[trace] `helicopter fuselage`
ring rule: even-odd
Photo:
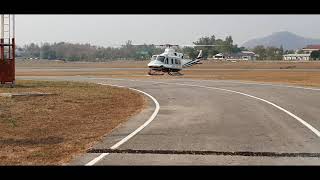
[[[176,72],[182,70],[183,60],[183,55],[184,54],[175,52],[174,49],[167,48],[166,50],[165,48],[165,52],[159,55],[153,55],[149,64],[148,65],[149,68],[156,71],[169,72]]]
[[[150,62],[148,64],[149,69],[150,67],[149,75],[153,75],[152,71],[165,72],[166,72],[170,75],[177,74],[182,75],[178,72],[185,68],[189,67],[195,64],[201,64],[200,61],[202,57],[202,51],[201,49],[196,59],[184,59],[184,57],[183,53],[176,53],[174,49],[169,47],[165,49],[164,53],[163,53],[159,55],[153,55]]]

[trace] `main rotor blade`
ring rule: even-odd
[[[181,45],[179,46],[183,46],[196,47],[207,47],[205,46],[209,47],[222,46],[226,46],[224,45]]]
[[[129,45],[136,46],[151,46],[166,47],[210,47],[223,46],[227,46],[225,45],[181,45],[173,44],[175,45],[169,44],[131,44]],[[126,45],[124,44],[122,45],[113,45],[109,47],[122,47]]]

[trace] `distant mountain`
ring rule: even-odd
[[[260,38],[250,40],[241,45],[247,48],[252,48],[258,45],[271,46],[279,47],[282,45],[285,50],[293,50],[300,49],[308,45],[313,44],[320,44],[320,39],[318,39],[306,38],[287,31],[284,31],[280,32],[276,32],[268,36]]]

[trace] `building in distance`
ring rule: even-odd
[[[219,53],[213,56],[213,59],[218,60],[257,60],[255,59],[259,56],[258,55],[251,51],[242,51],[238,53]]]
[[[311,53],[315,51],[320,51],[320,45],[309,45],[305,47],[300,50],[304,53],[300,53],[300,54],[296,52],[297,53],[291,54],[287,54],[283,55],[283,60],[293,60],[298,61],[296,60],[300,61],[299,60],[307,61],[311,59]]]

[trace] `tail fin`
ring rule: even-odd
[[[197,59],[192,60],[188,60],[185,64],[184,63],[182,67],[184,68],[192,66],[195,64],[203,64],[200,62],[203,56],[202,54],[202,50],[201,49],[197,57],[195,58]]]
[[[202,58],[202,51],[201,49],[196,59],[198,59],[198,60]]]

